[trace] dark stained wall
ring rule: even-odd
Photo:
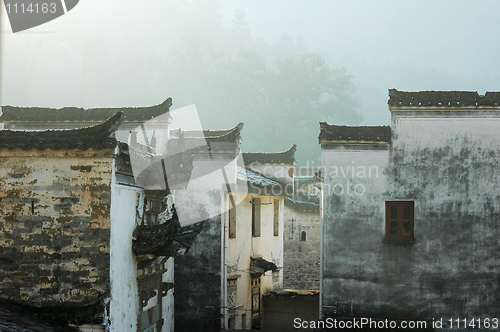
[[[112,173],[112,149],[79,151],[75,150],[52,151],[48,149],[43,151],[33,150],[8,150],[2,149],[0,155],[0,297],[31,306],[64,308],[67,313],[86,304],[92,304],[92,308],[98,310],[99,300],[109,295],[110,188]]]
[[[379,158],[363,153],[342,154],[337,150],[323,150],[323,159],[327,168],[343,158],[355,166],[360,162],[359,155],[364,155],[368,163],[379,165],[379,179],[372,183],[364,179],[353,179],[366,187],[365,195],[325,195],[324,305],[338,304],[338,315],[347,316],[430,319],[434,318],[471,317],[480,318],[497,317],[500,313],[500,270],[499,249],[500,201],[498,156],[500,152],[500,120],[494,112],[471,111],[445,112],[393,112],[392,126],[393,130],[392,145],[384,166],[383,155]],[[397,244],[384,242],[385,226],[385,201],[406,200],[415,202],[415,243]],[[340,180],[326,177],[325,182],[331,184]],[[331,314],[326,308],[324,313]]]
[[[174,294],[175,316],[175,332],[207,332],[220,330],[221,305],[221,215],[204,221],[203,229],[197,236],[192,246],[186,254],[175,256],[175,290]]]

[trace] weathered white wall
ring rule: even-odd
[[[167,291],[167,295],[162,297],[162,316],[164,320],[164,323],[162,327],[162,332],[174,332],[174,288]],[[167,271],[163,274],[162,278],[162,282],[174,283],[174,257],[169,257],[166,264]]]
[[[385,205],[382,196],[387,187],[385,172],[388,162],[389,153],[387,149],[368,150],[364,147],[354,146],[348,148],[340,147],[336,149],[322,150],[322,164],[324,168],[324,183],[323,187],[325,200],[323,239],[324,243],[323,262],[323,305],[332,305],[336,302],[351,302],[355,291],[359,292],[359,288],[352,290],[348,287],[355,278],[378,273],[381,268],[374,263],[378,261],[380,256],[377,252],[377,248],[381,245],[385,230]],[[360,292],[357,296],[366,297],[369,302],[372,295]],[[373,243],[366,240],[373,237],[377,239]],[[360,272],[365,269],[367,273]]]
[[[334,184],[346,184],[347,179],[325,175],[325,185],[329,185],[330,192],[325,189],[325,198],[323,286],[323,304],[330,305],[338,301],[340,314],[363,316],[412,318],[455,317],[471,317],[484,318],[498,315],[499,300],[489,295],[498,293],[500,264],[497,258],[499,243],[500,193],[498,159],[500,152],[500,114],[494,111],[472,110],[427,111],[426,110],[392,111],[392,145],[388,151],[355,150],[347,146],[337,149],[322,150],[323,166],[344,165],[379,165],[378,178],[361,179],[349,177],[351,184],[362,183],[366,188],[365,195],[337,195],[332,192]],[[385,201],[406,200],[415,202],[415,242],[403,244],[388,243],[383,241],[385,234]]]
[[[197,155],[194,160],[192,174],[186,189],[175,191],[175,203],[181,226],[185,226],[191,224],[217,216],[222,212],[221,192],[226,190],[226,181],[230,186],[232,191],[235,191],[237,159],[229,159],[229,157],[214,156],[212,160],[207,156],[203,156]],[[236,198],[234,203],[238,204],[239,200]],[[221,170],[224,169],[226,178]]]
[[[283,288],[283,242],[284,214],[283,197],[259,196],[233,193],[233,197],[242,202],[236,206],[236,238],[228,238],[226,233],[226,238],[228,245],[227,270],[229,275],[239,275],[237,282],[237,287],[236,306],[242,306],[238,308],[236,316],[236,328],[241,328],[242,320],[242,314],[246,314],[247,319],[246,326],[250,326],[252,304],[251,301],[251,277],[249,271],[251,257],[261,257],[276,264],[280,269],[273,281],[273,271],[267,271],[261,278],[261,294],[271,291]],[[261,198],[261,237],[252,237],[252,204],[249,202],[254,198]],[[279,236],[274,236],[273,224],[274,222],[274,199],[279,199]],[[226,212],[224,216],[226,225],[228,216]],[[229,204],[227,197],[225,204]]]
[[[121,185],[114,181],[112,185],[111,198],[110,270],[111,293],[110,314],[110,331],[122,332],[125,331],[136,331],[139,311],[139,298],[137,284],[137,263],[134,255],[132,251],[132,234],[135,228],[136,222],[136,207],[141,194],[141,189],[129,186]]]
[[[233,193],[233,198],[242,202],[236,206],[236,238],[228,238],[228,231],[225,235],[227,243],[227,271],[228,275],[238,275],[237,283],[236,306],[239,307],[236,311],[236,324],[235,328],[241,328],[241,316],[246,313],[247,321],[246,326],[250,326],[251,310],[251,298],[250,287],[251,279],[249,271],[250,262],[250,258],[252,254],[251,239],[252,234],[251,223],[251,213],[250,196]],[[224,216],[226,225],[228,225],[228,213],[226,212]],[[226,195],[226,203],[228,207],[230,203]]]
[[[260,237],[252,237],[252,254],[257,257],[260,256],[267,260],[276,264],[279,268],[279,278],[277,282],[273,282],[272,272],[268,271],[261,277],[261,288],[262,294],[271,291],[281,289],[283,286],[283,241],[284,219],[284,210],[283,197],[271,196],[260,196],[262,205],[261,206],[261,233]],[[279,236],[274,236],[273,226],[274,222],[274,199],[279,199]],[[250,208],[250,226],[251,224],[251,206]]]

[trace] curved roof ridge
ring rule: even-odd
[[[335,141],[372,142],[384,142],[391,143],[391,127],[387,125],[383,126],[357,126],[335,125],[331,125],[325,122],[320,122],[320,133],[318,137],[320,143],[325,143]]]
[[[206,130],[196,130],[198,129],[190,130],[182,130],[182,132],[185,136],[186,138],[190,138],[199,137],[202,132],[206,139],[208,137],[212,138],[216,138],[223,137],[237,130],[241,131],[243,127],[244,124],[242,121],[233,127],[228,129],[212,130],[204,129]]]
[[[34,148],[40,150],[51,148],[52,150],[69,149],[77,148],[81,150],[86,150],[90,148],[102,149],[107,148],[114,148],[117,143],[116,139],[113,134],[118,128],[121,123],[123,115],[122,112],[117,112],[105,121],[99,124],[91,126],[72,129],[23,130],[14,130],[6,129],[0,130],[0,149],[6,148],[11,150],[18,148],[25,150]]]
[[[241,137],[240,134],[244,124],[241,122],[235,126],[229,129],[221,130],[180,130],[186,139],[205,139],[206,143],[217,142],[233,143],[238,144]]]
[[[242,154],[249,155],[274,155],[288,153],[293,152],[293,154],[296,150],[297,146],[298,145],[294,144],[288,149],[283,151],[277,152],[245,152]]]
[[[500,92],[487,92],[483,95],[479,95],[478,91],[438,91],[434,90],[418,91],[399,91],[396,89],[389,89],[389,97],[388,104],[392,107],[404,106],[419,107],[428,107],[430,106],[437,107],[484,106],[500,106]]]
[[[243,122],[240,122],[234,127],[227,130],[227,132],[221,135],[217,136],[210,136],[208,137],[205,135],[206,138],[210,138],[211,140],[215,140],[229,137],[230,136],[234,136],[235,133],[236,135],[237,133],[238,137],[243,127]]]
[[[0,121],[7,122],[80,122],[104,121],[117,112],[123,112],[123,121],[147,121],[159,115],[169,112],[172,105],[172,98],[170,97],[161,103],[156,105],[139,107],[112,107],[108,108],[100,107],[95,108],[67,107],[58,108],[42,107],[23,107],[7,105],[1,107],[3,113],[0,117]]]
[[[297,148],[297,144],[293,144],[290,148],[284,151],[278,152],[253,152],[247,153],[249,152],[242,153],[245,164],[258,163],[269,163],[288,164],[292,164],[296,161],[294,156]]]

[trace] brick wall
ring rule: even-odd
[[[1,298],[36,306],[63,306],[69,309],[73,305],[95,302],[100,296],[109,294],[109,246],[110,224],[110,194],[112,171],[112,150],[63,151],[11,150],[0,150],[0,294]]]
[[[304,289],[319,290],[320,248],[320,231],[319,212],[298,211],[286,206],[285,211],[284,244],[284,251],[283,280],[285,289]],[[301,235],[304,231],[306,235],[306,241],[301,241]]]

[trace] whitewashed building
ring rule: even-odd
[[[169,98],[163,105],[143,108],[124,108],[115,114],[116,109],[102,109],[88,110],[68,108],[54,109],[20,108],[4,105],[2,119],[7,129],[0,131],[0,160],[2,164],[1,237],[5,246],[1,252],[0,260],[9,264],[10,270],[0,289],[0,299],[31,309],[41,315],[62,320],[84,331],[174,331],[173,287],[174,283],[174,252],[189,246],[190,236],[181,231],[177,216],[171,207],[169,184],[162,178],[163,186],[158,187],[158,181],[149,170],[159,168],[154,164],[147,164],[142,175],[134,176],[131,165],[134,158],[152,159],[166,151],[158,151],[152,146],[143,146],[138,150],[116,139],[116,129],[126,141],[129,129],[155,116],[168,114],[171,102]],[[188,174],[193,155],[180,153],[181,158],[163,158],[163,163],[174,174],[183,163]],[[178,140],[172,149],[183,152]],[[9,192],[16,193],[14,198],[9,198]],[[130,121],[121,122],[127,114]],[[89,127],[81,127],[86,124],[94,124]]]
[[[491,91],[482,96],[475,92],[455,91],[438,91],[404,92],[393,89],[389,91],[389,109],[391,113],[391,126],[367,127],[336,126],[322,123],[319,138],[322,149],[322,162],[324,178],[324,214],[322,225],[321,289],[320,310],[323,316],[390,318],[395,319],[418,319],[430,321],[437,317],[473,317],[481,319],[498,316],[500,302],[495,295],[499,290],[500,262],[497,258],[498,250],[500,205],[498,156],[500,152],[500,93]],[[449,320],[441,327],[464,328],[449,324]]]
[[[197,206],[197,202],[209,202],[208,206],[219,211],[218,215],[211,217],[200,223],[202,229],[186,255],[176,257],[175,279],[184,281],[176,284],[175,296],[176,320],[175,325],[176,331],[218,331],[222,329],[249,329],[262,327],[262,296],[265,292],[281,289],[283,284],[283,246],[284,200],[288,184],[293,195],[293,165],[272,166],[272,172],[261,165],[246,166],[241,162],[254,154],[241,154],[238,148],[242,123],[235,127],[227,130],[202,131],[209,146],[212,157],[208,158],[207,152],[195,153],[193,174],[197,174],[197,168],[205,169],[208,162],[225,159],[234,160],[225,167],[229,186],[221,185],[217,188],[205,191],[201,190],[198,195],[193,196],[193,206]],[[215,143],[233,143],[233,149],[223,150],[217,149]],[[195,134],[186,133],[186,138]]]

